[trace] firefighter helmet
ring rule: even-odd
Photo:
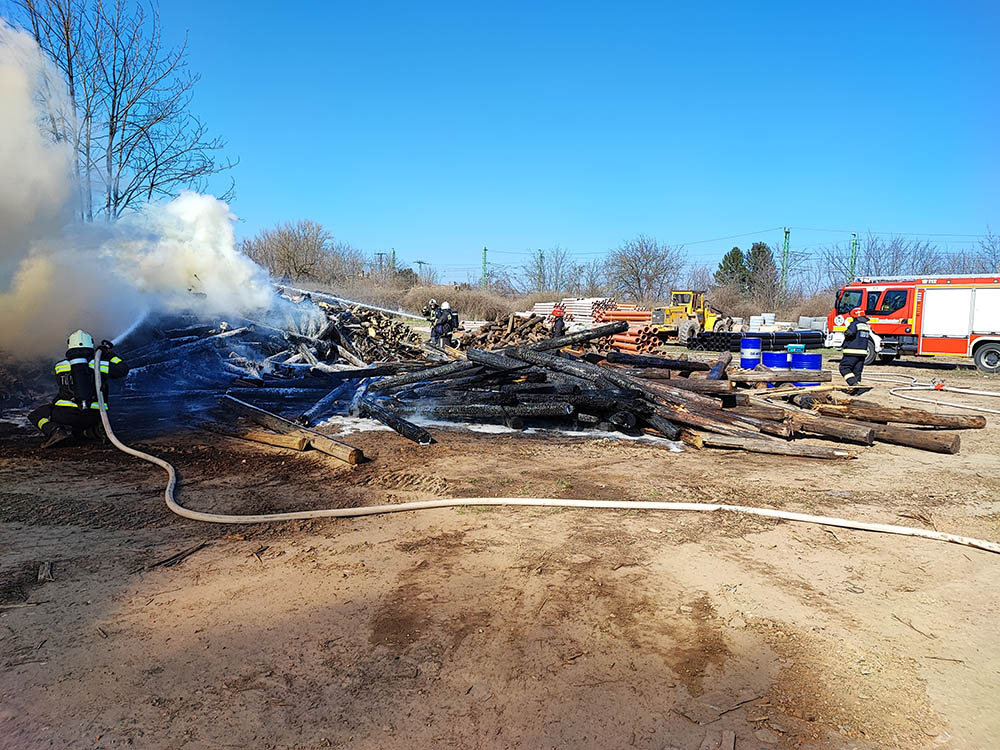
[[[451,306],[449,302],[446,301],[440,304],[442,305],[440,306],[442,310],[450,310]]]
[[[78,330],[69,335],[67,343],[69,349],[80,348],[85,348],[94,349],[94,341],[92,336],[88,333],[82,330]]]

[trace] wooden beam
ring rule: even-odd
[[[307,438],[311,447],[353,465],[364,459],[363,452],[359,449],[336,440],[317,431],[302,427],[277,415],[227,395],[220,399],[220,405],[267,428],[283,434]]]

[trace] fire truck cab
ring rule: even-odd
[[[961,275],[942,277],[862,277],[843,286],[837,293],[834,309],[828,314],[826,346],[839,347],[843,342],[843,332],[850,322],[852,310],[862,309],[869,318],[873,335],[867,360],[869,364],[877,359],[888,362],[902,355],[957,356],[972,357],[978,369],[987,373],[1000,373],[1000,276]]]

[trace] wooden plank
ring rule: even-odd
[[[306,437],[311,447],[353,465],[359,463],[364,457],[362,450],[333,439],[314,430],[302,427],[277,415],[227,395],[220,398],[220,405],[267,428],[283,434]]]

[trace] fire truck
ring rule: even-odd
[[[837,293],[834,309],[828,314],[826,346],[839,347],[843,342],[843,334],[854,312],[863,311],[869,318],[873,336],[869,344],[868,364],[876,361],[889,362],[902,355],[960,356],[972,357],[978,369],[987,373],[1000,373],[1000,276],[971,275],[932,277],[861,277],[843,286]]]

